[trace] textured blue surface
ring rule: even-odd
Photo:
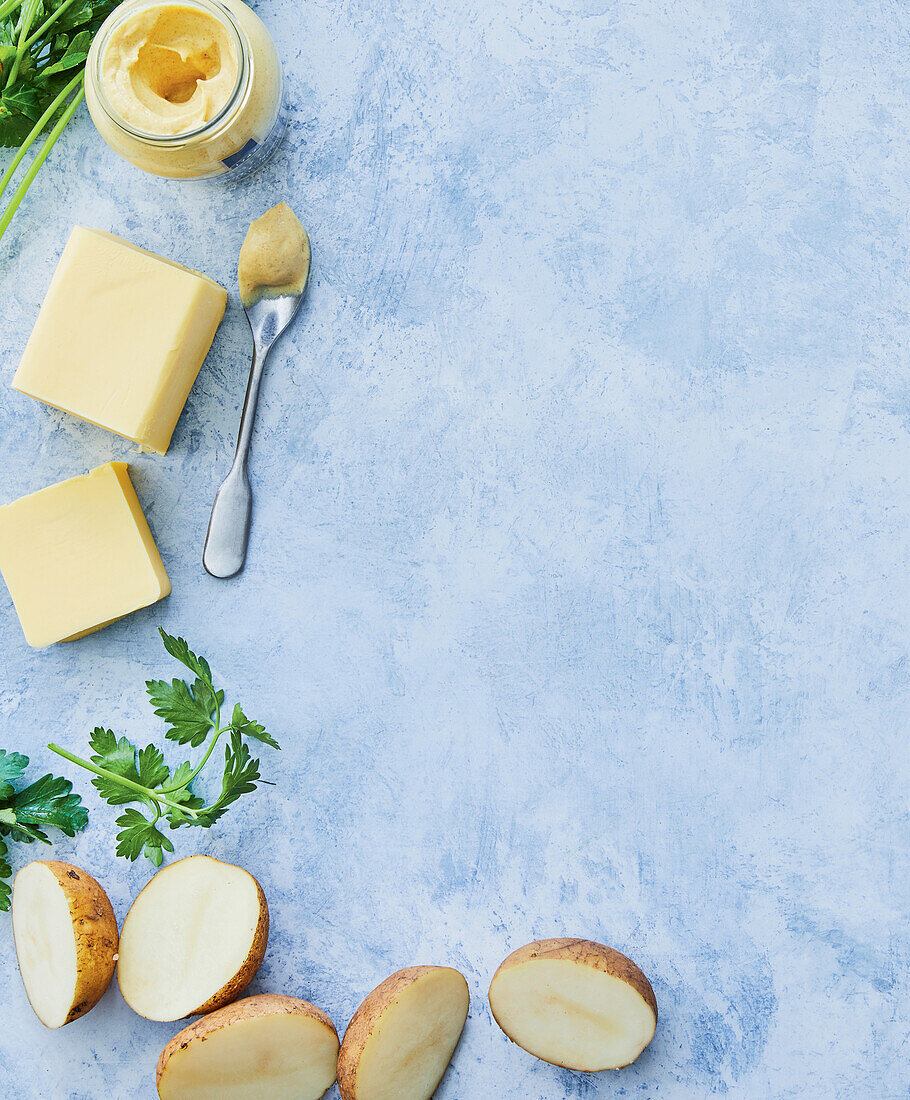
[[[256,8],[275,32],[288,69],[290,134],[268,169],[237,187],[166,185],[116,161],[82,113],[42,172],[0,250],[3,375],[9,380],[72,222],[107,228],[232,284],[245,225],[275,201],[288,199],[312,232],[315,274],[303,314],[269,367],[255,445],[256,516],[248,572],[227,584],[204,576],[199,562],[209,506],[232,445],[248,360],[248,333],[235,297],[166,457],[132,455],[129,444],[0,387],[0,498],[7,500],[115,457],[128,459],[175,588],[167,602],[78,643],[33,653],[23,643],[5,590],[0,597],[0,739],[50,768],[49,737],[81,748],[96,720],[141,739],[158,734],[141,690],[144,677],[171,674],[153,626],[185,633],[285,747],[265,771],[275,781],[198,846],[260,877],[274,914],[269,954],[253,988],[309,996],[343,1028],[362,996],[393,969],[419,961],[452,963],[468,975],[474,1000],[463,1044],[439,1095],[446,1100],[560,1100],[571,1097],[904,1098],[907,1094],[908,747],[910,509],[909,9],[897,3],[470,0],[461,5],[265,0]],[[597,1077],[576,1076],[536,1062],[502,1038],[484,1001],[497,962],[529,938],[586,935],[626,950],[652,977],[662,1014],[656,1041],[633,1068]],[[152,1099],[154,1060],[175,1027],[140,1021],[112,990],[89,1018],[47,1034],[27,1010],[5,920],[0,921],[0,1063],[5,1097]],[[78,780],[94,815],[88,832],[55,848],[99,875],[122,917],[150,870],[112,859],[112,816]]]

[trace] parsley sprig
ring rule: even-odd
[[[0,0],[0,146],[15,147],[17,151],[0,177],[0,196],[4,192],[29,149],[45,131],[49,131],[0,216],[0,238],[41,166],[84,98],[84,69],[91,41],[105,19],[117,5],[118,0]]]
[[[8,880],[12,875],[7,838],[24,843],[40,842],[51,844],[45,831],[49,827],[54,827],[71,837],[88,823],[88,814],[78,795],[72,793],[72,784],[68,781],[48,774],[28,785],[22,786],[30,759],[21,754],[0,749],[0,911],[10,909],[11,890]]]
[[[132,861],[144,853],[156,867],[162,864],[165,852],[174,852],[174,845],[163,829],[168,825],[172,831],[182,826],[211,827],[239,797],[255,790],[260,779],[259,760],[252,757],[245,739],[251,739],[276,749],[280,747],[260,723],[247,718],[239,704],[232,709],[230,720],[222,725],[225,692],[215,687],[208,662],[190,650],[185,640],[158,629],[167,652],[193,673],[193,680],[147,680],[146,689],[155,714],[167,723],[166,739],[195,748],[206,747],[195,766],[190,760],[171,768],[158,748],[151,744],[142,749],[104,727],[96,727],[90,736],[91,760],[86,760],[52,743],[48,747],[69,761],[93,773],[92,783],[108,805],[129,807],[118,817],[117,854]],[[193,792],[193,784],[224,737],[224,766],[220,794],[209,804]]]

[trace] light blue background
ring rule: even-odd
[[[245,225],[278,199],[288,199],[311,231],[315,267],[307,305],[268,369],[253,460],[257,507],[248,571],[233,583],[208,579],[199,563],[209,506],[232,447],[249,359],[248,331],[235,296],[166,457],[134,455],[130,444],[0,387],[0,499],[7,501],[112,458],[127,458],[175,588],[167,602],[78,643],[34,653],[25,646],[5,590],[0,595],[2,743],[58,770],[44,743],[52,737],[80,751],[96,721],[144,741],[162,734],[144,699],[143,679],[175,673],[153,629],[160,622],[209,656],[233,695],[282,741],[282,754],[263,753],[267,787],[208,835],[186,834],[177,847],[242,863],[262,880],[274,918],[268,956],[253,988],[310,997],[343,1029],[362,996],[392,970],[417,962],[452,963],[468,976],[474,1000],[464,1040],[439,1095],[447,1100],[560,1100],[571,1097],[904,1098],[907,1094],[907,834],[910,512],[909,10],[899,3],[473,0],[458,4],[262,0],[257,9],[275,34],[287,66],[292,129],[271,166],[239,187],[164,184],[115,159],[82,112],[48,162],[0,249],[3,378],[10,379],[71,224],[104,227],[232,285]],[[633,1068],[595,1078],[540,1064],[507,1042],[489,1016],[484,993],[498,961],[531,938],[565,934],[598,938],[632,955],[652,978],[662,1015],[655,1041]],[[59,1033],[45,1032],[26,1009],[5,917],[0,923],[0,1057],[4,1097],[152,1099],[155,1057],[177,1027],[140,1021],[112,990],[92,1015]],[[83,836],[55,847],[99,876],[121,917],[151,871],[113,858],[113,815],[78,777],[93,819]]]

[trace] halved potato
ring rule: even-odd
[[[110,902],[105,892],[93,877],[73,865],[57,861],[35,861],[22,868],[15,877],[12,898],[12,926],[20,974],[31,1006],[42,1023],[49,1028],[56,1029],[87,1013],[100,999],[108,987],[114,972],[118,941],[117,922]]]
[[[175,862],[156,873],[132,904],[121,931],[118,979],[123,998],[139,1014],[153,1021],[172,1021],[189,1016],[210,1012],[236,999],[250,982],[263,960],[269,932],[269,914],[265,896],[257,880],[243,869],[205,856],[194,856]]]
[[[207,1015],[177,1034],[162,1051],[157,1067],[157,1087],[160,1100],[318,1100],[335,1081],[339,1044],[337,1031],[326,1013],[308,1002],[283,995],[263,994],[244,999]]]
[[[414,966],[394,973],[370,993],[355,1013],[343,1037],[338,1064],[338,1085],[342,1100],[430,1100],[443,1077],[460,1038],[469,1010],[469,991],[465,978],[455,969],[435,966]]]
[[[609,947],[587,940],[566,938],[537,941],[513,952],[495,972],[488,996],[494,1017],[509,1039],[542,1061],[573,1070],[592,1072],[623,1067],[636,1060],[654,1036],[657,1020],[657,1002],[647,977],[630,959]]]

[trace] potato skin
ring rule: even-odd
[[[658,1010],[655,994],[646,975],[632,960],[615,949],[593,941],[577,938],[551,938],[530,943],[514,951],[500,964],[491,982],[491,991],[498,975],[503,971],[534,959],[570,960],[595,969],[622,980],[635,989],[653,1012],[656,1026]],[[498,1018],[490,1000],[491,1013],[510,1042],[514,1042]]]
[[[277,994],[259,994],[233,1003],[210,1013],[185,1028],[172,1038],[159,1055],[156,1071],[156,1089],[159,1085],[168,1061],[177,1051],[185,1048],[193,1041],[245,1019],[276,1015],[301,1015],[323,1023],[337,1036],[337,1031],[332,1021],[325,1012],[309,1002],[289,996]]]
[[[212,1012],[236,1000],[252,980],[263,961],[269,936],[270,920],[267,899],[261,886],[252,874],[239,866],[207,856],[206,858],[241,871],[249,876],[256,885],[259,907],[259,919],[250,950],[246,960],[236,975],[201,1006],[186,1014],[185,1019]],[[130,909],[136,904],[144,891],[154,880],[154,874],[133,902]],[[187,860],[199,858],[197,854],[174,862],[171,867]]]
[[[363,1050],[373,1031],[375,1025],[382,1014],[409,985],[426,974],[442,968],[434,965],[418,965],[405,968],[394,973],[368,994],[353,1016],[345,1032],[339,1055],[337,1075],[337,1085],[342,1100],[356,1100],[356,1074]]]
[[[68,903],[76,942],[77,966],[77,980],[74,1000],[63,1026],[88,1012],[104,995],[114,974],[119,940],[117,921],[110,901],[105,891],[93,877],[79,867],[60,861],[37,861],[49,868],[60,884]]]

